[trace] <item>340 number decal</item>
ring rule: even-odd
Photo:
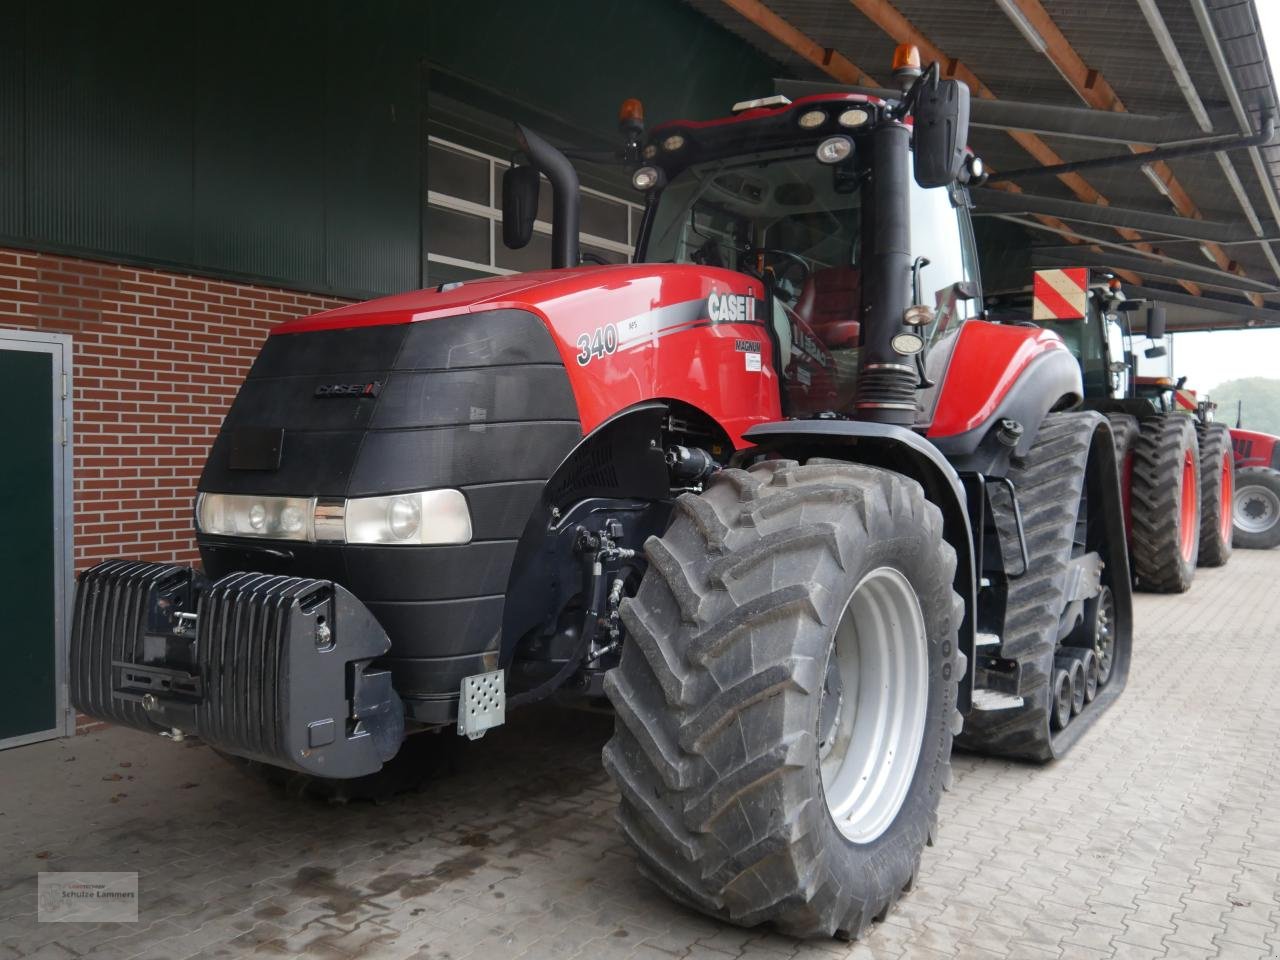
[[[579,349],[577,359],[578,365],[585,366],[594,359],[601,358],[614,353],[618,345],[618,337],[616,327],[612,324],[606,324],[589,333],[583,333],[577,339],[576,344]]]

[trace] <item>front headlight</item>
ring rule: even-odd
[[[423,492],[378,497],[351,499],[346,502],[345,517],[346,542],[370,544],[416,544],[423,545],[464,544],[471,541],[472,531],[469,509],[464,495],[459,490],[443,489]]]
[[[202,533],[222,536],[315,542],[345,542],[355,544],[435,545],[466,544],[473,538],[467,498],[458,490],[446,489],[323,502],[313,498],[198,493],[196,508],[197,529]]]
[[[300,541],[313,540],[313,520],[315,500],[304,498],[200,493],[198,497],[196,511],[198,528],[201,532],[217,535]]]

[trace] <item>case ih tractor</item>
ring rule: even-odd
[[[88,570],[79,582],[72,654],[75,704],[87,714],[178,739],[194,735],[245,764],[324,789],[371,782],[415,758],[401,746],[456,731],[474,738],[532,700],[609,697],[617,720],[603,759],[621,794],[620,823],[645,872],[677,899],[737,924],[771,923],[790,934],[856,936],[909,889],[935,829],[953,741],[996,754],[1043,761],[1067,751],[1126,683],[1132,602],[1114,441],[1106,417],[1078,409],[1082,376],[1060,337],[1047,331],[968,318],[980,298],[964,183],[978,168],[964,146],[969,94],[932,66],[894,102],[847,94],[745,102],[721,120],[669,123],[644,134],[631,107],[623,119],[646,212],[632,265],[579,266],[576,175],[565,156],[528,129],[519,136],[525,160],[504,181],[505,234],[514,245],[528,239],[541,170],[554,189],[553,270],[414,291],[284,324],[270,335],[218,433],[199,485],[195,523],[203,568],[117,560]]]
[[[1137,361],[1129,315],[1139,310],[1147,310],[1146,336],[1155,342],[1144,351],[1149,360],[1168,355],[1163,304],[1127,299],[1115,277],[1081,268],[1036,271],[1031,302],[1033,322],[1059,334],[1082,366],[1085,408],[1103,412],[1111,422],[1120,459],[1132,571],[1137,588],[1158,592],[1182,592],[1190,588],[1197,565],[1220,566],[1228,561],[1232,548],[1231,507],[1234,470],[1227,428],[1185,415],[1166,394],[1172,379],[1136,377]],[[991,306],[1003,316],[1011,307],[1025,317],[1025,296],[1003,296]]]

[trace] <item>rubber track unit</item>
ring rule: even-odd
[[[1053,683],[1060,622],[1065,609],[1064,578],[1072,553],[1093,436],[1105,418],[1091,411],[1047,415],[1028,455],[1014,464],[1009,475],[1018,492],[1028,550],[1027,573],[1009,580],[1000,657],[1019,663],[1022,706],[996,710],[972,710],[965,719],[964,731],[956,745],[982,753],[1043,762],[1062,755],[1124,687],[1125,673],[1121,670],[1080,716],[1055,733],[1050,722],[1054,706]],[[1002,530],[1013,527],[997,515],[997,524]]]
[[[1268,467],[1246,467],[1237,469],[1236,478],[1236,487],[1238,491],[1251,486],[1265,487],[1280,499],[1280,472]],[[1280,519],[1266,530],[1255,533],[1245,531],[1238,527],[1234,528],[1234,542],[1236,546],[1246,549],[1270,549],[1280,545]]]
[[[1182,531],[1181,504],[1184,457],[1189,450],[1195,473],[1195,487],[1198,499],[1200,476],[1200,460],[1195,426],[1191,417],[1183,414],[1169,414],[1143,420],[1135,447],[1130,497],[1132,527],[1130,556],[1136,587],[1143,591],[1170,593],[1185,592],[1192,583],[1199,550],[1199,518],[1195,522],[1196,536],[1190,558],[1183,555],[1180,545]]]
[[[604,763],[620,791],[619,824],[637,853],[641,871],[671,896],[712,916],[745,926],[769,923],[791,936],[855,938],[889,911],[917,875],[921,850],[935,838],[940,792],[949,786],[951,741],[962,720],[954,704],[965,664],[956,640],[964,604],[953,588],[956,552],[942,538],[942,516],[914,481],[886,470],[839,462],[778,460],[717,473],[702,495],[682,495],[665,536],[647,541],[648,570],[636,596],[621,607],[627,633],[620,666],[606,676],[605,689],[616,710],[615,734],[604,750]],[[871,569],[892,564],[911,580],[925,618],[930,676],[924,738],[913,782],[897,815],[882,835],[862,846],[844,839],[826,807],[818,761],[818,713],[833,637],[855,585]]]
[[[1130,508],[1133,460],[1132,455],[1134,445],[1140,432],[1140,420],[1131,414],[1112,412],[1106,414],[1111,427],[1117,462],[1120,471],[1126,534],[1131,533],[1131,519]]]
[[[1224,516],[1229,518],[1233,503],[1224,503],[1221,478],[1223,456],[1230,458],[1234,470],[1234,456],[1229,428],[1223,423],[1196,423],[1200,453],[1200,507],[1201,515],[1198,565],[1208,567],[1225,566],[1232,554],[1231,525],[1227,525],[1228,535],[1224,540],[1222,533]]]

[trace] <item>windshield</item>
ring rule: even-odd
[[[802,154],[774,155],[761,154],[713,161],[687,168],[660,194],[642,259],[651,262],[697,263],[754,273],[758,271],[758,257],[762,252],[777,251],[765,260],[777,279],[775,294],[794,300],[806,273],[855,264],[861,223],[858,176],[843,167],[824,167],[816,162],[811,149]]]

